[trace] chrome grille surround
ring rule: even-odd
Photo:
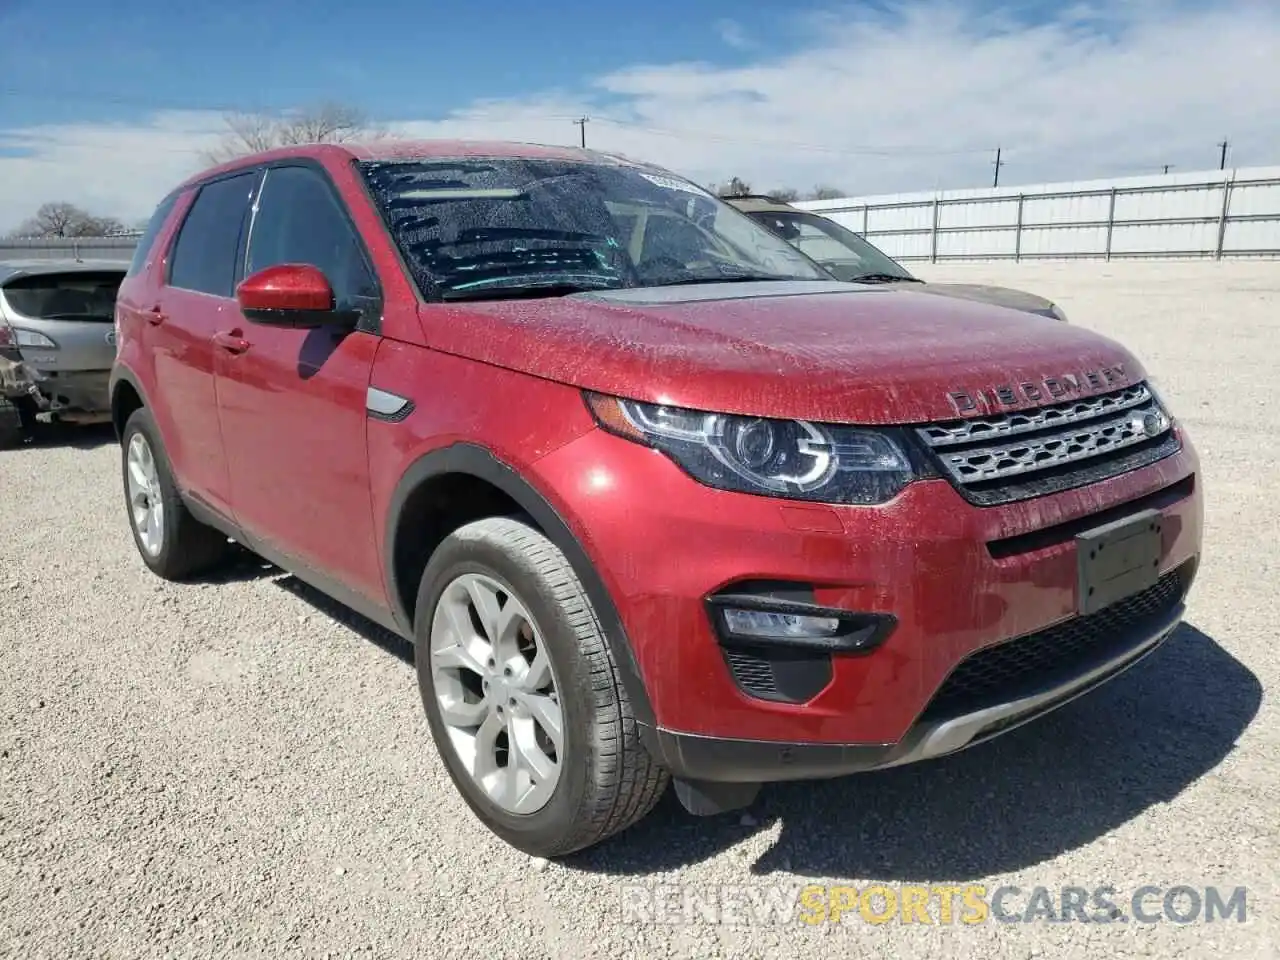
[[[1001,415],[962,420],[930,425],[920,429],[921,436],[930,446],[938,447],[996,437],[1011,436],[1055,426],[1077,423],[1107,413],[1134,408],[1151,402],[1154,398],[1146,383],[1141,383],[1116,392],[1075,400],[1052,406]]]
[[[1167,455],[1180,447],[1172,433],[1172,421],[1147,383],[1140,383],[1104,394],[1074,399],[1030,410],[940,422],[917,427],[915,433],[935,457],[941,472],[973,503],[1007,502],[1075,486],[1129,470]],[[1081,475],[1074,479],[1061,475],[1075,471]]]

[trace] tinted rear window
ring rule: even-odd
[[[251,172],[210,183],[202,187],[183,223],[172,252],[169,281],[171,286],[229,298],[233,295],[237,254],[244,219],[258,174]]]
[[[113,322],[116,294],[124,275],[122,271],[50,273],[21,277],[4,285],[5,300],[15,312],[29,318]]]
[[[128,276],[132,276],[138,273],[146,262],[147,256],[169,214],[173,209],[178,197],[176,193],[165,198],[156,208],[137,244],[128,271]]]

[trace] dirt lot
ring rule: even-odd
[[[1185,627],[1160,653],[1112,685],[1002,740],[927,766],[821,784],[768,788],[749,818],[689,819],[670,797],[644,825],[566,864],[534,863],[491,838],[454,794],[429,740],[406,650],[285,576],[247,564],[219,584],[169,586],[144,573],[125,526],[116,447],[102,432],[72,431],[45,445],[0,454],[0,956],[30,958],[227,956],[631,956],[1280,957],[1280,725],[1274,692],[1280,684],[1280,408],[1273,393],[1280,350],[1280,262],[1255,263],[972,265],[918,269],[928,279],[990,279],[1056,296],[1074,321],[1124,341],[1142,357],[1200,448],[1207,499],[1207,553]],[[854,910],[839,924],[711,924],[699,910],[682,919],[680,889],[668,890],[661,910],[647,897],[675,883],[711,904],[729,895],[765,897],[805,884],[873,884],[1017,885],[1004,910],[1022,914],[1035,887],[1111,886],[1126,923],[866,924]],[[1142,923],[1130,915],[1130,897],[1143,886],[1247,887],[1247,922]],[[647,924],[624,912],[624,902],[652,906],[651,921]]]

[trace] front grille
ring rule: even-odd
[[[991,505],[1040,496],[1108,478],[1152,463],[1177,451],[1180,445],[1167,416],[1145,382],[1116,391],[1020,412],[942,422],[919,427],[915,433],[931,452],[941,472],[968,501],[980,505]]]
[[[938,690],[925,713],[926,718],[947,718],[957,716],[1023,697],[1047,683],[1058,682],[1121,653],[1125,647],[1133,644],[1134,633],[1167,617],[1182,600],[1188,585],[1188,573],[1182,569],[1165,574],[1154,586],[1090,615],[1079,616],[1041,631],[981,649],[960,662]]]

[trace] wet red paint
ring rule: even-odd
[[[439,349],[615,395],[712,411],[870,424],[925,422],[959,416],[950,395],[959,391],[985,392],[989,384],[1035,382],[1092,369],[1119,370],[1097,387],[1086,384],[1071,395],[1082,396],[1128,385],[1146,377],[1140,362],[1122,347],[1085,329],[971,301],[946,299],[901,288],[861,288],[845,284],[810,284],[815,293],[798,294],[753,286],[750,298],[723,288],[711,299],[680,301],[678,289],[656,303],[630,297],[474,304],[465,308],[425,304],[421,311],[425,337]],[[1044,405],[1019,391],[998,408],[1003,411]]]
[[[1096,487],[1002,508],[979,508],[964,504],[945,480],[917,482],[884,506],[832,508],[845,527],[837,534],[794,530],[771,499],[717,491],[691,484],[668,459],[596,431],[537,462],[534,474],[572,510],[577,532],[608,579],[633,642],[661,724],[675,730],[717,736],[786,741],[887,742],[898,740],[956,661],[979,646],[1040,629],[1075,612],[1075,546],[1067,544],[997,561],[987,551],[987,541],[1085,515],[1160,489],[1197,468],[1193,449]],[[705,594],[740,578],[793,579],[818,583],[817,602],[846,609],[894,613],[901,623],[884,647],[866,657],[838,657],[833,682],[814,700],[802,706],[768,704],[746,697],[734,686],[701,604]],[[1194,495],[1167,509],[1164,568],[1171,569],[1198,552],[1202,522],[1200,498]],[[607,496],[583,497],[577,493],[585,476],[602,471],[615,478]]]
[[[333,291],[325,275],[320,269],[308,264],[283,264],[268,267],[244,279],[237,287],[236,299],[243,310],[258,310],[323,311],[333,308]]]

